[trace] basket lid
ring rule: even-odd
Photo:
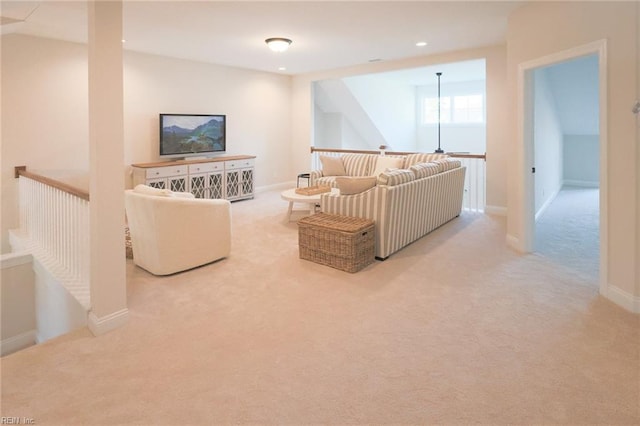
[[[369,219],[321,213],[319,213],[305,217],[299,220],[298,223],[302,225],[310,225],[346,232],[357,232],[373,225],[374,221]]]

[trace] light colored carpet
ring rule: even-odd
[[[598,280],[599,268],[599,190],[595,188],[564,186],[536,223],[535,244],[535,251],[557,264],[571,269],[576,273],[586,276],[588,280]]]
[[[42,424],[78,425],[155,424],[193,425],[234,424],[639,424],[640,319],[598,296],[596,285],[538,255],[521,256],[505,247],[505,220],[482,215],[465,214],[384,261],[374,263],[355,275],[298,259],[296,224],[284,222],[287,205],[275,191],[233,204],[233,246],[230,258],[178,275],[157,278],[128,263],[129,325],[97,338],[82,330],[2,358],[2,416],[27,416]]]

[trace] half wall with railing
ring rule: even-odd
[[[19,227],[10,232],[10,236],[12,248],[29,252],[78,302],[87,312],[90,308],[89,245],[89,192],[44,175],[30,172],[24,167],[16,167],[16,176],[19,180]]]

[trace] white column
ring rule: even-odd
[[[90,171],[90,285],[91,309],[88,320],[90,331],[98,335],[123,325],[129,319],[126,303],[126,276],[124,246],[124,191],[123,68],[122,45],[122,0],[112,1],[88,1],[88,12],[89,41],[88,49]]]

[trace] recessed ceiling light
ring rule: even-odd
[[[126,39],[122,39],[121,41],[122,43],[126,43],[127,40]]]
[[[286,69],[286,67],[279,67],[278,70],[281,71],[285,71]]]
[[[422,47],[427,46],[428,43],[424,41],[421,41],[414,44],[418,47]]]

